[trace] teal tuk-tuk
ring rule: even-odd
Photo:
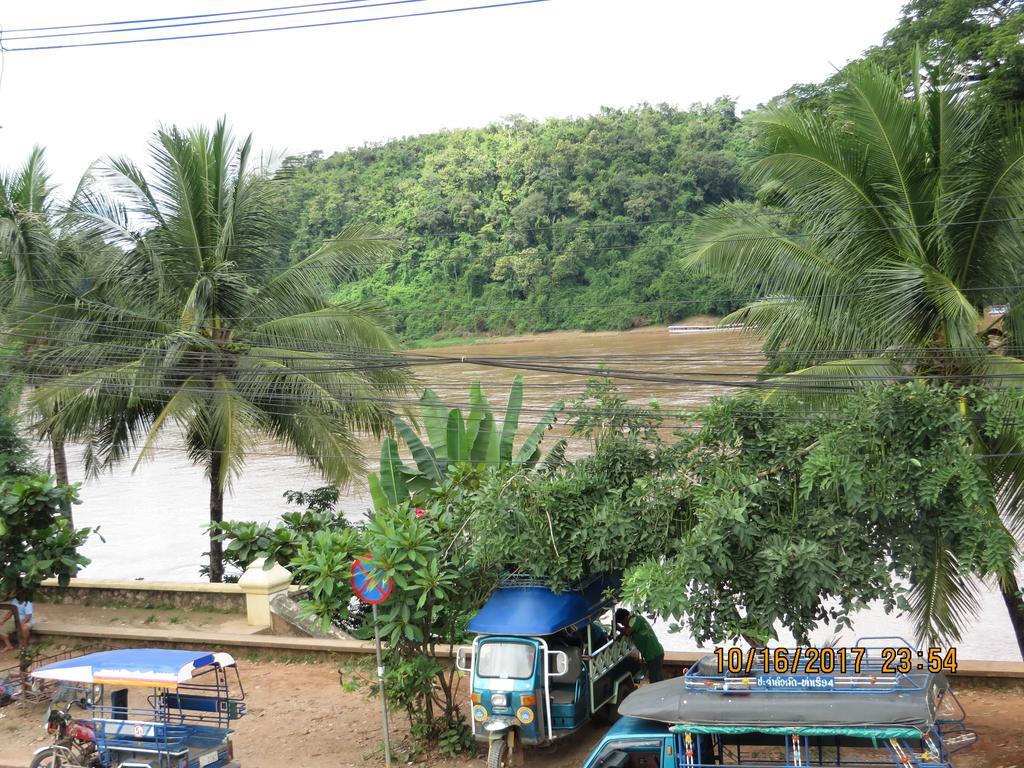
[[[584,763],[582,768],[716,768],[720,766],[746,766],[750,768],[802,768],[809,766],[951,768],[950,755],[974,743],[977,735],[965,726],[966,715],[943,674],[920,671],[905,673],[888,671],[879,658],[881,649],[859,644],[852,649],[835,649],[829,658],[836,659],[842,654],[843,673],[825,675],[802,664],[790,674],[727,674],[720,672],[714,656],[702,657],[683,677],[648,685],[630,695],[619,709],[622,718],[609,730]]]
[[[610,596],[619,585],[611,577],[599,577],[578,588],[556,593],[539,580],[509,576],[467,626],[476,637],[471,648],[459,648],[456,665],[470,676],[473,734],[480,741],[488,741],[488,768],[497,768],[509,762],[515,750],[526,745],[543,745],[572,734],[598,714],[615,720],[618,705],[634,687],[633,675],[640,669],[629,640],[600,623],[614,605]]]

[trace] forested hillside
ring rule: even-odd
[[[677,257],[686,246],[694,217],[707,205],[744,196],[740,163],[749,137],[729,100],[684,111],[663,105],[604,111],[592,117],[535,122],[514,118],[484,128],[435,133],[322,157],[318,154],[290,158],[286,165],[285,203],[295,227],[290,259],[297,259],[350,223],[371,222],[398,236],[402,245],[395,257],[358,280],[340,287],[337,297],[379,298],[388,304],[399,331],[408,341],[478,333],[517,333],[559,329],[618,329],[729,309],[724,289],[680,271]]]
[[[395,235],[402,246],[394,258],[338,289],[337,298],[381,299],[389,306],[401,335],[408,341],[487,333],[517,333],[558,329],[618,329],[732,309],[745,297],[732,297],[721,287],[682,271],[678,257],[690,244],[693,221],[706,205],[752,195],[741,179],[755,120],[738,120],[733,102],[725,99],[685,111],[663,105],[604,111],[593,117],[535,122],[514,118],[484,128],[435,133],[323,156],[318,153],[290,158],[285,165],[284,205],[293,229],[289,260],[300,258],[348,224],[370,222]],[[977,103],[1019,103],[1024,95],[1024,0],[909,0],[896,27],[864,54],[866,59],[908,80],[918,61],[944,69],[983,95]],[[798,84],[771,101],[770,107],[794,102],[813,111],[825,111],[851,69],[844,67],[823,83]]]

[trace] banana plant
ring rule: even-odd
[[[444,482],[452,464],[497,465],[515,464],[531,469],[541,458],[540,444],[545,432],[554,424],[565,403],[558,401],[545,412],[516,451],[515,446],[523,400],[523,379],[518,375],[513,381],[502,420],[499,424],[486,398],[480,382],[472,382],[469,393],[469,409],[466,415],[458,408],[448,408],[434,391],[426,389],[420,398],[420,414],[426,441],[407,422],[396,416],[393,420],[395,431],[404,443],[416,466],[409,466],[402,462],[397,438],[387,438],[382,443],[379,474],[369,475],[369,485],[374,507],[378,510],[420,497]]]

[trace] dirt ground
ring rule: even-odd
[[[370,670],[366,663],[343,665],[321,661],[273,661],[239,659],[249,715],[238,722],[234,741],[237,754],[245,768],[275,768],[286,765],[368,766],[382,764],[380,701],[367,693]],[[953,757],[956,768],[1024,768],[1024,686],[963,684],[956,687],[968,715],[968,724],[979,732],[979,744]],[[46,704],[14,704],[0,709],[0,766],[27,766],[34,750],[48,743],[42,725]],[[578,768],[602,734],[601,728],[588,727],[575,737],[548,749],[528,751],[525,762],[532,768]],[[406,724],[399,713],[393,713],[392,734],[400,764],[409,761],[405,744]],[[463,768],[485,764],[479,757],[459,759],[430,759],[431,768]],[[10,654],[0,654],[0,669],[11,664],[14,660]]]

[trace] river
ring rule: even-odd
[[[129,462],[101,478],[85,480],[81,491],[82,503],[74,508],[77,525],[99,526],[103,541],[94,537],[83,550],[93,561],[81,574],[83,578],[199,581],[199,564],[208,544],[203,530],[207,517],[209,488],[201,470],[190,464],[180,442],[169,436],[156,448],[155,459],[135,467]],[[713,381],[716,376],[757,371],[761,363],[756,340],[737,331],[669,335],[662,327],[624,332],[581,333],[569,332],[497,340],[429,351],[433,354],[454,357],[512,358],[533,365],[592,367],[602,361],[610,368],[700,380],[686,384],[622,380],[619,387],[632,403],[645,404],[656,399],[665,410],[689,410],[728,390]],[[553,371],[521,371],[500,367],[453,364],[417,368],[421,386],[431,386],[450,404],[465,404],[470,381],[480,380],[499,417],[512,379],[519,372],[527,380],[520,434],[526,432],[554,399],[570,400],[584,389],[585,377]],[[273,521],[288,508],[282,497],[283,491],[309,489],[323,484],[318,475],[270,443],[253,454],[224,504],[228,519]],[[962,658],[1015,660],[1019,658],[1001,598],[995,590],[981,584],[981,611],[966,629],[958,652]],[[913,635],[909,622],[872,608],[857,615],[854,633],[839,636],[845,641],[857,635]],[[370,505],[365,483],[346,489],[342,505],[349,518],[359,519]],[[685,632],[673,633],[662,623],[656,627],[668,649],[686,650],[698,647]],[[83,480],[80,448],[69,445],[68,455],[71,480]],[[364,449],[372,468],[379,450],[375,441],[365,440]],[[823,627],[814,640],[827,641],[832,631]],[[586,445],[570,444],[570,455],[578,455]]]

